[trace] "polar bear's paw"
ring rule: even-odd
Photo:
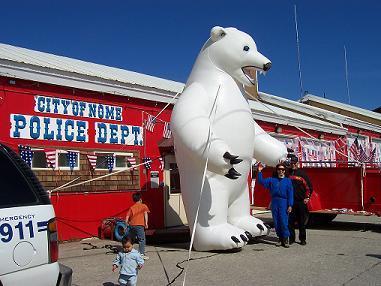
[[[249,239],[247,237],[244,230],[227,223],[215,226],[205,227],[198,225],[195,233],[195,237],[193,247],[198,251],[223,250],[236,249],[241,248],[246,245]]]
[[[248,215],[248,216],[241,217],[231,222],[233,225],[237,227],[245,230],[246,234],[250,239],[253,237],[259,236],[268,235],[271,229],[267,226],[260,220],[252,216]]]

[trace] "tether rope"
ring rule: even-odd
[[[206,160],[204,168],[202,182],[201,186],[199,199],[195,218],[193,225],[192,233],[191,238],[190,244],[188,252],[187,264],[184,268],[184,275],[183,284],[181,285],[185,286],[186,280],[187,271],[189,264],[190,259],[191,261],[191,254],[194,241],[194,238],[197,224],[200,206],[203,192],[204,185],[206,177],[206,173],[209,159],[209,154],[211,142],[210,140],[213,133],[212,129],[212,125],[214,121],[216,113],[217,107],[217,100],[219,95],[220,85],[219,85],[215,99],[209,116],[209,123],[208,138],[206,146]],[[213,118],[211,120],[211,118],[213,114]]]

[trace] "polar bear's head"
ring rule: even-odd
[[[255,79],[256,71],[268,71],[271,66],[271,61],[257,51],[257,47],[252,37],[245,33],[234,28],[224,28],[217,26],[212,28],[210,38],[204,46],[203,49],[216,67],[226,72],[236,80],[245,85],[250,86],[256,84]]]

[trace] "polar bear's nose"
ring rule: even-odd
[[[271,68],[272,64],[273,63],[269,62],[263,65],[263,69],[265,72],[269,70]]]

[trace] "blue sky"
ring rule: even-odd
[[[346,103],[348,102],[345,78],[345,67],[343,46],[346,45],[348,62],[351,104],[368,109],[373,109],[381,105],[381,95],[378,85],[381,80],[381,1],[360,1],[240,1],[183,1],[179,0],[157,1],[46,1],[15,1],[3,1],[1,7],[3,12],[0,18],[0,42],[116,67],[173,80],[185,83],[199,50],[208,37],[211,28],[216,25],[227,27],[235,27],[250,34],[257,43],[259,51],[271,59],[273,66],[268,75],[259,77],[260,90],[290,99],[298,99],[300,95],[297,62],[294,19],[294,4],[297,4],[301,51],[301,62],[304,89],[313,94]]]

